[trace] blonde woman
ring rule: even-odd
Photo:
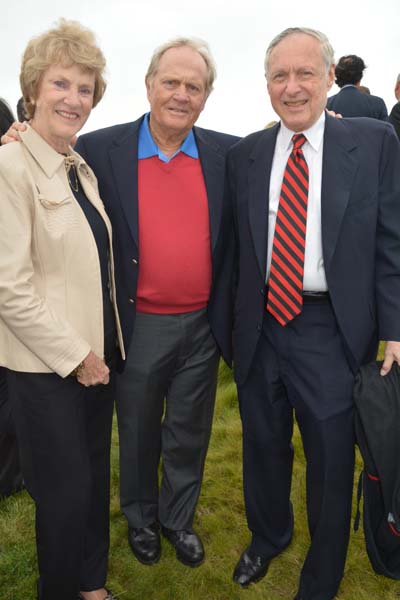
[[[114,596],[105,588],[109,540],[109,462],[114,382],[113,367],[116,356],[116,339],[123,356],[124,351],[115,299],[111,228],[98,192],[96,177],[80,156],[71,149],[71,142],[103,95],[105,61],[92,33],[75,22],[61,20],[57,26],[30,41],[23,56],[20,79],[29,125],[20,135],[21,143],[10,144],[0,149],[0,187],[2,208],[0,219],[0,364],[9,369],[10,396],[14,411],[26,486],[36,504],[36,535],[39,571],[38,596],[39,600],[111,600]]]

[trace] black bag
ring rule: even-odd
[[[394,363],[389,374],[383,377],[379,374],[382,362],[374,362],[362,367],[356,378],[353,397],[355,404],[355,429],[357,442],[364,462],[364,467],[361,473],[358,486],[358,507],[353,529],[358,530],[360,515],[360,500],[363,495],[363,523],[367,552],[372,566],[376,573],[395,579],[400,579],[400,367]]]

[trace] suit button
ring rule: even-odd
[[[260,289],[261,296],[262,295],[266,294],[265,293],[265,289],[264,288]]]
[[[133,264],[137,265],[138,263],[137,259],[133,258],[132,261]]]
[[[261,332],[262,327],[260,326],[262,325],[258,325],[257,327],[257,331],[260,332]]]
[[[133,304],[135,303],[135,299],[131,298],[129,298],[129,302]]]

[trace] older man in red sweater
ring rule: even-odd
[[[120,440],[121,507],[128,521],[128,538],[134,554],[145,565],[155,564],[161,556],[160,531],[175,546],[177,558],[186,565],[197,566],[205,559],[202,542],[192,527],[211,429],[219,358],[221,353],[228,363],[231,359],[231,233],[229,209],[224,203],[225,153],[238,138],[194,126],[212,89],[215,67],[207,45],[201,41],[182,38],[167,43],[155,51],[146,76],[150,112],[133,123],[112,127],[82,136],[78,141],[77,148],[94,170],[98,178],[100,193],[113,224],[118,302],[127,353],[126,365],[118,380],[117,408]],[[162,462],[161,482],[159,487],[158,472],[160,457]]]

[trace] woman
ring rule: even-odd
[[[109,461],[113,403],[113,367],[118,336],[120,351],[124,355],[119,319],[114,301],[115,295],[110,224],[98,195],[96,178],[81,157],[71,149],[71,143],[106,90],[103,76],[105,61],[92,33],[75,22],[62,20],[55,28],[30,41],[23,56],[20,79],[29,125],[21,135],[21,143],[10,144],[0,149],[0,180],[1,202],[0,227],[0,364],[9,369],[10,396],[15,416],[25,483],[36,504],[36,535],[39,571],[38,596],[41,600],[110,600],[114,597],[105,587],[109,538]]]

